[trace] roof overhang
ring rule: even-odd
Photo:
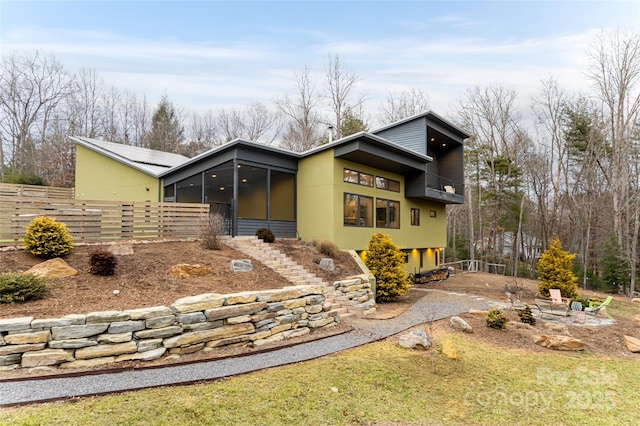
[[[365,132],[360,132],[334,142],[303,153],[304,156],[312,155],[320,151],[333,148],[335,158],[351,161],[394,173],[404,175],[426,172],[426,164],[432,161],[431,157],[412,151],[378,136]]]

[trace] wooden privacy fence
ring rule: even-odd
[[[45,186],[16,184],[0,183],[0,196],[29,197],[65,199],[74,199],[74,188],[68,188]]]
[[[125,239],[180,239],[200,236],[202,222],[208,218],[209,208],[208,204],[182,203],[98,201],[67,199],[40,199],[28,197],[12,197],[0,196],[0,246],[20,245],[24,236],[26,227],[36,216],[49,216],[66,225],[69,229],[74,242],[107,242]]]

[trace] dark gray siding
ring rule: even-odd
[[[424,117],[419,118],[379,132],[375,132],[376,135],[391,141],[397,144],[426,156],[426,122]]]
[[[261,220],[239,219],[237,223],[238,236],[250,236],[255,235],[257,229],[264,228],[270,229],[274,234],[276,238],[297,238],[297,222],[293,221],[271,221]]]

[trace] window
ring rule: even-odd
[[[271,170],[270,185],[270,209],[269,214],[271,220],[291,221],[295,220],[295,175],[293,174]]]
[[[357,184],[370,187],[373,187],[374,177],[373,175],[369,174],[348,169],[344,169],[343,180],[345,182]]]
[[[202,195],[202,174],[200,173],[178,182],[176,186],[176,202],[183,203],[202,203],[203,196]]]
[[[429,213],[429,217],[432,218],[436,218],[437,216],[437,212],[434,210],[430,210]]]
[[[243,219],[267,220],[267,169],[245,165],[238,165],[238,207],[237,217]]]
[[[381,189],[387,190],[395,192],[400,192],[400,182],[395,180],[384,178],[385,177],[376,176],[375,180],[376,182],[376,188]]]
[[[415,208],[411,208],[411,225],[414,226],[419,226],[420,224],[420,209]]]
[[[355,194],[344,193],[344,225],[354,226],[373,227],[373,198]]]
[[[380,199],[376,199],[376,226],[382,228],[400,228],[399,219],[399,211],[400,203],[396,201]]]

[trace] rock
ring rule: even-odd
[[[160,358],[166,352],[166,348],[161,347],[145,351],[129,354],[120,355],[116,358],[116,362],[131,360],[136,360],[149,361]]]
[[[170,272],[170,276],[177,278],[187,278],[193,276],[203,276],[211,273],[212,272],[211,268],[197,264],[193,265],[189,264],[178,264],[171,267]]]
[[[399,345],[404,348],[409,349],[413,349],[419,346],[423,347],[424,349],[428,349],[433,345],[431,340],[425,331],[421,329],[417,329],[410,332],[401,336],[399,340]]]
[[[105,344],[109,344],[124,343],[128,342],[132,340],[132,332],[122,332],[124,333],[108,334],[103,334],[98,336],[97,339],[98,343]]]
[[[131,332],[139,331],[145,329],[145,321],[140,320],[138,321],[134,321],[112,322],[108,329],[108,333],[115,334]]]
[[[443,341],[442,350],[442,354],[448,358],[450,359],[457,360],[459,359],[459,355],[457,350],[455,346],[452,341],[448,340]]]
[[[100,323],[104,323],[121,322],[127,321],[131,318],[126,312],[113,310],[114,311],[106,311],[92,312],[87,314],[85,320],[86,324]]]
[[[324,270],[333,271],[337,270],[336,269],[333,259],[329,258],[324,258],[320,260],[319,267]]]
[[[50,330],[45,330],[43,331],[34,332],[28,333],[22,333],[10,334],[4,337],[4,341],[8,344],[19,344],[44,343],[49,341],[51,337]]]
[[[39,351],[44,349],[47,343],[38,343],[36,344],[9,345],[0,347],[0,356],[10,355],[34,351]]]
[[[77,269],[71,268],[62,258],[54,258],[38,264],[29,269],[25,273],[30,273],[40,277],[55,278],[59,278],[77,275],[78,273]]]
[[[73,352],[71,351],[60,349],[45,349],[45,350],[34,352],[30,352],[23,354],[21,362],[22,368],[27,368],[43,366],[48,366],[60,364],[64,362],[74,361]]]
[[[129,240],[121,241],[111,243],[106,250],[117,256],[125,256],[134,254],[133,242]]]
[[[0,319],[0,332],[6,331],[25,330],[31,328],[31,322],[33,319],[33,317],[15,317],[17,318]]]
[[[635,303],[640,303],[640,298],[635,298],[631,299],[632,302]]]
[[[172,312],[183,313],[201,311],[222,306],[225,300],[224,295],[213,293],[204,294],[193,296],[189,296],[176,300],[171,306]]]
[[[170,308],[163,306],[154,306],[156,307],[143,308],[128,310],[124,313],[128,314],[131,320],[148,319],[167,316],[173,314],[173,312]]]
[[[80,339],[78,338],[88,337],[104,333],[110,325],[107,323],[96,323],[98,324],[79,325],[75,325],[59,327],[54,327],[51,329],[53,338],[55,340]]]
[[[636,353],[640,352],[640,339],[635,338],[630,336],[624,335],[623,337],[625,345],[629,351]]]
[[[482,316],[482,317],[486,317],[488,315],[488,311],[486,310],[482,310],[470,309],[469,312],[469,314]]]
[[[253,314],[261,311],[267,307],[267,302],[255,302],[253,303],[225,306],[205,310],[204,314],[209,322],[214,320]]]
[[[534,343],[547,348],[556,350],[571,351],[577,351],[584,350],[586,346],[585,343],[577,339],[568,336],[556,335],[533,335],[532,338]]]
[[[252,323],[243,323],[241,324],[226,326],[210,330],[197,331],[189,333],[185,333],[177,336],[168,338],[163,341],[163,346],[166,348],[173,348],[186,345],[190,345],[209,341],[232,337],[240,335],[253,333],[255,329]]]
[[[525,323],[509,321],[506,325],[507,330],[529,330],[533,329],[533,326],[529,324]]]
[[[15,365],[20,363],[22,355],[20,354],[12,354],[8,355],[0,356],[0,367]]]
[[[115,362],[116,358],[115,356],[111,356],[107,357],[89,359],[79,360],[68,362],[63,363],[58,366],[62,369],[75,368],[90,368],[98,366]]]
[[[467,333],[473,333],[473,328],[465,321],[461,318],[457,316],[453,316],[450,320],[450,327],[455,330]]]
[[[105,344],[77,349],[75,352],[75,358],[79,360],[83,359],[100,358],[124,354],[137,352],[137,344],[131,340],[130,342],[115,344]]]
[[[250,259],[241,259],[239,260],[231,260],[230,263],[230,267],[233,272],[251,272],[253,269],[252,263]]]

